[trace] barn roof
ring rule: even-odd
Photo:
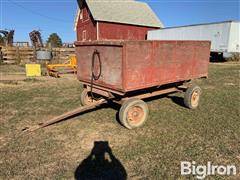
[[[159,27],[163,28],[164,27],[162,23],[148,5],[147,3],[135,1],[133,0],[106,0],[102,1],[98,0],[86,0],[86,2],[94,20],[99,21],[111,22],[135,25],[153,27]],[[83,3],[78,3],[81,4]]]

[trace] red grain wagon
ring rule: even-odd
[[[145,122],[148,116],[148,108],[145,102],[140,99],[176,92],[185,92],[184,98],[184,102],[187,107],[193,109],[198,106],[201,92],[200,86],[192,85],[191,81],[198,78],[206,78],[208,75],[208,69],[210,50],[210,41],[94,41],[92,42],[76,42],[77,66],[77,73],[78,79],[84,86],[84,90],[81,95],[81,101],[82,105],[87,105],[105,99],[121,104],[119,115],[120,122],[128,129],[139,127]]]

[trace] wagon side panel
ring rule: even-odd
[[[96,45],[92,45],[90,46],[77,46],[77,76],[80,81],[87,83],[91,83],[92,73],[92,64],[93,54],[95,51],[99,52],[100,62],[97,55],[95,55],[94,72],[96,76],[97,74],[101,73],[99,79],[93,81],[93,84],[99,86],[109,89],[122,91],[123,87],[122,84],[122,47],[118,46]],[[100,71],[101,68],[101,72]]]
[[[192,76],[193,78],[208,77],[208,70],[210,54],[210,49],[211,43],[209,42],[195,42],[194,47],[194,57],[192,67]]]
[[[126,73],[124,78],[125,80],[126,91],[129,91],[156,86],[183,81],[202,77],[206,77],[208,74],[208,69],[210,50],[210,43],[206,41],[150,41],[144,42],[140,41],[138,42],[132,42],[126,44]]]
[[[165,41],[159,42],[157,41],[152,43],[154,43],[154,54],[153,58],[152,75],[152,85],[159,85],[170,82],[174,81],[178,75],[177,70],[178,67],[176,65],[176,43],[174,42],[163,42]]]
[[[149,40],[149,42],[145,41],[135,41],[137,42],[131,41],[133,42],[129,42],[125,43],[125,51],[124,66],[124,83],[125,91],[136,90],[142,88],[149,87],[152,83],[152,54],[153,50],[152,49],[152,44]]]
[[[187,80],[198,78],[202,77],[207,76],[208,68],[207,70],[209,60],[210,50],[209,44],[206,42],[183,41],[178,41],[176,44],[176,56],[175,63],[177,68],[176,71],[176,81]]]
[[[184,41],[156,41],[155,44],[154,55],[155,53],[154,59],[154,63],[152,72],[154,73],[153,80],[153,85],[160,84],[158,85],[177,82],[203,77],[206,77],[208,73],[208,69],[210,50],[210,42]]]

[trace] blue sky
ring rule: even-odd
[[[15,41],[29,41],[28,33],[33,30],[40,30],[45,41],[52,32],[57,32],[61,37],[64,42],[73,42],[76,38],[75,32],[73,30],[73,22],[77,8],[77,4],[76,0],[0,0],[0,29],[15,29]],[[231,20],[240,20],[240,14],[239,10],[240,6],[240,0],[141,0],[148,3],[166,27],[212,22]]]

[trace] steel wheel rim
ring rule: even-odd
[[[200,96],[200,92],[198,91],[194,91],[192,94],[191,99],[191,103],[193,107],[196,107],[198,105]]]
[[[144,117],[144,111],[142,107],[138,106],[133,106],[135,107],[131,107],[128,111],[127,116],[128,121],[132,124],[136,124],[141,123]]]

